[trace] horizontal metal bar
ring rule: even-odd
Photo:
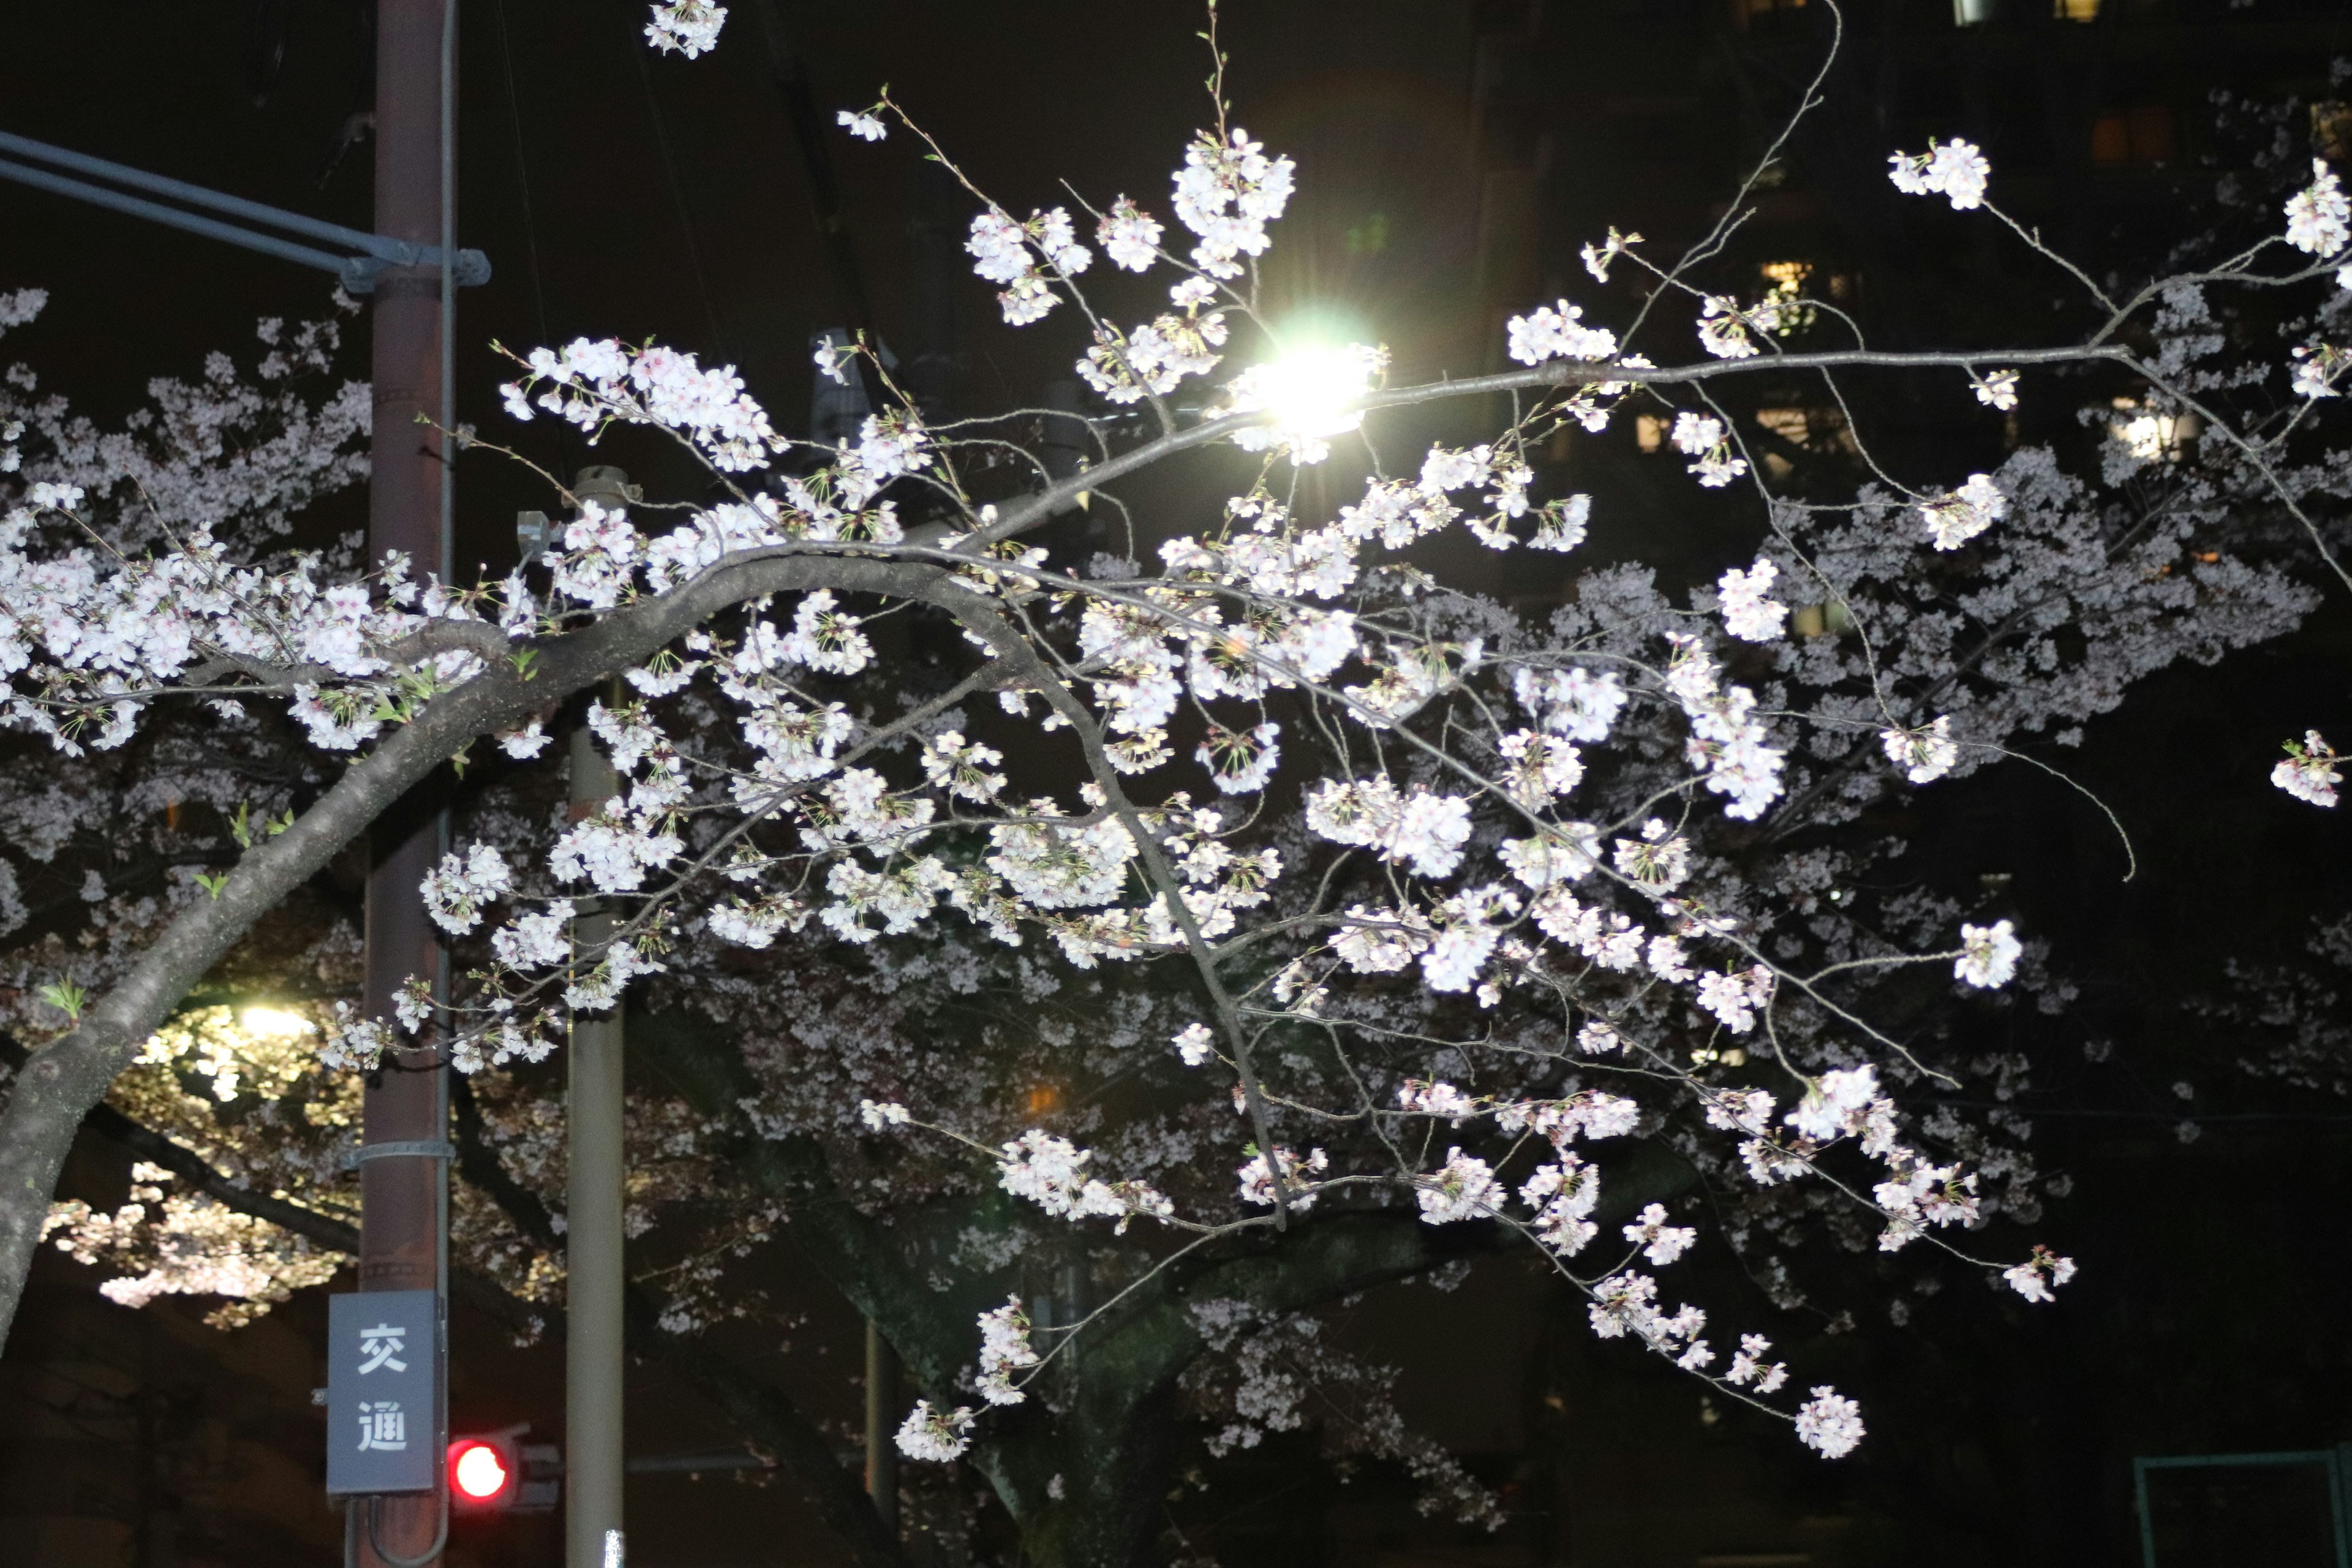
[[[2173,1468],[2224,1467],[2289,1466],[2305,1464],[2327,1465],[2336,1461],[2333,1450],[2317,1450],[2173,1457],[2147,1457],[2136,1459],[2136,1465],[2147,1468]]]
[[[362,1144],[344,1156],[341,1163],[344,1170],[357,1169],[365,1163],[375,1159],[414,1157],[442,1159],[453,1159],[456,1152],[452,1144],[445,1141],[424,1140],[420,1141],[382,1141]]]
[[[625,1469],[632,1474],[719,1472],[775,1468],[773,1462],[741,1449],[635,1456],[625,1460]]]
[[[345,271],[346,258],[270,236],[260,234],[215,220],[0,158],[0,177],[188,231],[339,275]]]
[[[0,131],[0,151],[144,190],[331,243],[400,264],[421,264],[412,256],[392,254],[390,247],[422,255],[422,248],[356,229],[287,211]]]

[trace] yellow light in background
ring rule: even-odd
[[[249,1035],[268,1038],[289,1038],[313,1032],[314,1026],[304,1016],[289,1010],[263,1005],[244,1008],[238,1016],[239,1024]]]

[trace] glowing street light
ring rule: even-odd
[[[300,1014],[286,1009],[262,1005],[246,1007],[238,1014],[238,1023],[247,1033],[258,1037],[281,1039],[291,1038],[313,1032],[313,1025]]]
[[[1248,368],[1229,384],[1234,413],[1265,411],[1274,416],[1265,425],[1235,434],[1235,444],[1250,451],[1287,447],[1295,463],[1317,463],[1328,456],[1328,438],[1359,427],[1362,419],[1361,402],[1386,364],[1386,351],[1359,342],[1341,345],[1302,345],[1285,350],[1273,361]]]

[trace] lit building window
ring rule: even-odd
[[[2084,23],[2095,22],[2098,15],[2100,0],[2053,0],[2054,19]]]
[[[1637,446],[1643,453],[1654,453],[1664,449],[1672,423],[1666,416],[1652,414],[1641,414],[1636,416],[1635,428]]]
[[[1755,410],[1754,422],[1764,430],[1809,453],[1858,455],[1859,447],[1841,409],[1832,405],[1815,406],[1769,406]],[[1759,454],[1768,476],[1776,479],[1785,479],[1794,470],[1795,463],[1781,451],[1768,449]]]
[[[2166,413],[2145,409],[2137,398],[2116,397],[2112,405],[2117,416],[2108,422],[2109,434],[2135,457],[2146,460],[2178,461],[2185,443],[2198,435],[2200,426],[2195,415],[2189,413]]]
[[[2095,163],[2110,166],[2162,164],[2172,161],[2177,152],[2172,113],[2168,106],[2155,105],[2105,111],[2093,124],[2091,157]]]
[[[2308,110],[2314,154],[2334,163],[2341,163],[2352,158],[2352,104],[2338,100],[2314,102]]]
[[[1953,0],[1953,15],[1955,26],[1966,26],[1982,24],[1991,20],[1995,6],[1995,0]]]

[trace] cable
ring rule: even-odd
[[[632,42],[629,53],[638,73],[649,111],[649,119],[705,313],[713,350],[724,360],[732,361],[734,357],[728,353],[717,316],[711,287],[694,233],[694,227],[685,197],[645,50]]]
[[[525,139],[505,0],[495,0],[494,12],[499,32],[519,189],[540,345],[552,347],[553,340],[536,235],[535,210],[530,190]],[[551,420],[559,454],[558,474],[569,478],[576,469],[572,443],[572,426],[567,420]]]
[[[456,227],[455,146],[457,0],[445,0],[438,92],[440,184],[439,417],[442,429],[438,443],[441,460],[439,499],[440,577],[446,584],[455,578],[454,532],[455,394],[455,233]]]

